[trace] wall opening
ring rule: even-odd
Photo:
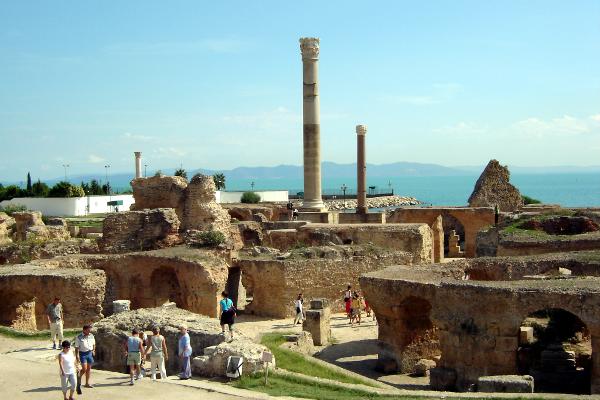
[[[179,308],[186,308],[186,304],[184,304],[181,287],[175,270],[170,267],[162,266],[153,271],[150,279],[151,296],[154,307],[160,306],[168,302],[175,302]]]
[[[465,249],[465,230],[463,224],[455,217],[448,213],[442,213],[442,221],[444,233],[444,256],[448,258],[449,252],[449,242],[451,231],[455,231],[456,235],[460,237],[459,243],[462,251],[466,250]]]
[[[242,272],[240,267],[230,267],[228,270],[228,277],[226,287],[229,296],[237,310],[242,311],[246,308],[246,290],[242,283]]]
[[[591,336],[587,327],[576,315],[561,309],[544,309],[530,314],[523,322],[520,328],[518,355],[518,367],[519,373],[532,375],[534,379],[536,392],[545,392],[579,394],[590,394],[592,358]]]
[[[438,335],[438,329],[431,319],[431,315],[432,305],[428,300],[413,296],[409,296],[403,300],[400,306],[402,332],[398,332],[401,346],[403,348],[399,368],[400,372],[409,373],[414,372],[414,366],[419,359],[432,359],[441,354]]]

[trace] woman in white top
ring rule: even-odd
[[[295,306],[296,316],[294,321],[294,325],[299,324],[302,322],[303,318],[303,301],[304,301],[302,293],[299,293],[297,298],[295,301]]]
[[[76,376],[76,370],[75,357],[71,349],[70,342],[66,340],[62,342],[62,350],[58,356],[58,360],[60,371],[61,384],[64,400],[73,400],[73,397],[77,381]],[[69,397],[67,397],[67,390],[70,383],[70,390]]]

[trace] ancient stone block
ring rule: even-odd
[[[496,338],[496,350],[501,352],[505,352],[516,351],[518,346],[518,339],[515,335],[515,337],[511,336],[499,336],[497,337]]]
[[[94,324],[93,332],[96,338],[97,348],[96,364],[98,368],[120,372],[124,369],[123,346],[133,327],[151,334],[152,327],[159,326],[161,334],[165,337],[169,355],[169,359],[165,363],[168,374],[173,374],[179,371],[177,352],[179,333],[179,327],[183,325],[187,326],[190,337],[193,357],[203,354],[203,348],[217,345],[225,340],[223,336],[219,334],[221,330],[217,320],[208,318],[179,309],[157,307],[157,308],[134,310],[113,315]]]
[[[36,236],[40,238],[47,238],[48,236],[45,225],[43,221],[41,212],[37,211],[25,211],[21,212],[16,212],[11,215],[15,221],[16,226],[15,239],[20,241],[28,239],[28,233],[30,238]]]
[[[323,309],[328,306],[328,300],[323,298],[316,298],[310,300],[310,309]]]
[[[138,178],[131,181],[132,190],[135,203],[132,205],[131,210],[138,210],[160,208],[171,208],[175,209],[180,220],[182,219],[185,200],[186,196],[185,191],[187,187],[187,182],[184,178],[177,176],[167,176],[161,175],[145,178]]]
[[[508,393],[534,393],[534,380],[532,376],[528,375],[499,375],[497,376],[483,376],[478,378],[477,386],[478,392],[493,393],[493,392]]]
[[[180,242],[178,234],[179,228],[179,220],[173,209],[151,209],[153,210],[131,211],[110,214],[104,219],[102,239],[99,242],[101,249],[106,252],[116,252],[150,250],[165,247],[169,247]]]
[[[414,371],[414,375],[417,376],[429,376],[430,372],[431,369],[436,367],[436,362],[432,360],[426,359],[420,359],[415,365]]]
[[[319,346],[324,346],[328,344],[331,338],[330,319],[330,308],[326,306],[321,309],[310,309],[305,312],[306,318],[303,322],[303,330],[310,332],[313,338],[314,345]]]
[[[116,300],[112,302],[113,308],[113,314],[118,314],[124,312],[130,311],[130,307],[131,301],[129,300]]]
[[[35,300],[25,302],[18,306],[16,310],[16,316],[11,325],[12,328],[19,331],[32,332],[37,330],[36,314],[35,311],[36,305]]]
[[[255,343],[243,336],[238,335],[234,341],[230,342],[223,342],[215,346],[205,347],[203,356],[195,357],[192,361],[192,369],[194,374],[207,377],[221,376],[225,376],[228,357],[232,356],[243,357],[242,374],[249,375],[260,372],[264,369],[264,364],[262,361],[262,353],[269,350],[265,346]],[[276,360],[273,357],[273,362],[269,364],[269,368],[274,368]]]
[[[201,175],[199,174],[192,178],[186,190],[186,197],[182,221],[182,229],[194,229],[202,231],[219,231],[229,238],[230,224],[230,218],[229,213],[218,204],[215,197],[216,188],[212,176]]]
[[[437,367],[430,369],[430,386],[435,390],[445,391],[454,390],[456,385],[457,375],[455,370],[450,368]]]
[[[519,331],[519,344],[521,345],[525,345],[532,344],[534,340],[534,332],[533,327],[520,326]]]

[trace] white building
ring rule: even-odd
[[[119,211],[127,211],[134,202],[133,194],[124,194],[122,195],[100,196],[89,196],[74,198],[37,198],[33,197],[23,198],[16,198],[0,202],[0,207],[5,207],[8,205],[23,205],[29,210],[41,211],[43,215],[54,216],[84,216],[90,214],[105,213]],[[288,202],[288,191],[255,191],[261,198],[261,202]],[[215,196],[218,203],[239,203],[244,192],[217,191]],[[109,202],[117,202],[119,205],[108,205]]]

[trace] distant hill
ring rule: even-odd
[[[466,166],[448,167],[436,164],[429,164],[409,162],[398,162],[386,164],[367,164],[368,178],[390,178],[408,176],[477,176],[483,171],[484,166]],[[277,180],[282,181],[303,179],[303,167],[295,165],[279,165],[271,167],[238,167],[230,170],[192,169],[187,170],[189,178],[197,173],[201,173],[211,175],[218,172],[224,173],[228,182],[246,180]],[[508,166],[512,174],[587,173],[600,173],[600,166],[581,167],[571,166],[545,167],[528,167]],[[322,162],[322,173],[323,179],[348,178],[356,178],[356,163],[340,164],[332,162]],[[129,173],[114,173],[108,177],[114,189],[123,190],[129,188],[129,183],[133,177],[133,171]],[[88,182],[92,179],[96,179],[104,184],[105,174],[70,175],[68,180],[73,183]],[[51,185],[63,179],[57,178],[44,180],[47,184]],[[166,168],[161,171],[168,175],[174,173],[175,169]],[[2,182],[6,185],[11,184],[18,184],[18,182]]]

